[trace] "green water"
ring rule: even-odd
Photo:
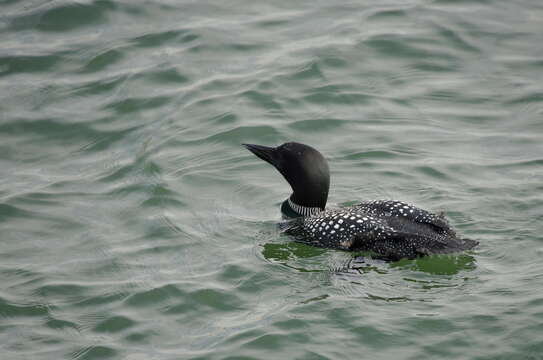
[[[0,359],[491,359],[543,359],[543,3],[538,0],[496,1],[399,0],[391,1],[109,1],[0,1]],[[329,159],[332,181],[329,205],[344,205],[368,199],[400,199],[433,211],[444,211],[460,235],[481,241],[473,252],[390,263],[293,243],[278,233],[279,205],[289,194],[289,187],[276,171],[240,146],[243,142],[274,145],[294,140],[315,146]]]

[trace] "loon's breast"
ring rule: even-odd
[[[355,251],[372,251],[380,257],[392,260],[403,258],[414,258],[418,256],[439,253],[447,253],[469,249],[478,244],[474,240],[459,239],[443,216],[430,213],[424,210],[402,202],[390,200],[364,202],[354,206],[332,210],[327,210],[315,215],[296,219],[283,228],[286,233],[293,236],[299,241],[322,247],[333,248]]]

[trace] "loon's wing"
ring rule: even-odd
[[[348,208],[343,210],[327,211],[313,216],[297,218],[281,224],[280,227],[283,232],[294,237],[296,241],[307,243],[316,246],[330,248],[336,248],[346,250],[353,250],[354,243],[361,241],[368,243],[373,240],[390,236],[396,231],[379,219],[370,215],[357,213]]]
[[[371,251],[377,254],[378,258],[395,261],[404,258],[412,259],[421,256],[435,254],[446,254],[468,250],[476,246],[479,242],[468,239],[462,239],[450,236],[438,234],[434,234],[416,233],[400,231],[394,231],[390,235],[373,238],[368,238],[366,234],[358,234],[352,243],[351,250],[360,251]]]
[[[374,216],[391,217],[403,218],[418,223],[427,225],[437,232],[450,236],[455,236],[455,231],[452,229],[442,213],[438,214],[434,214],[406,203],[393,200],[378,200],[374,201],[364,202],[354,206],[354,207]]]

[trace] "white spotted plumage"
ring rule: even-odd
[[[375,251],[381,254],[392,254],[396,257],[413,257],[416,251],[424,251],[430,240],[438,244],[443,245],[445,237],[454,237],[454,233],[448,226],[447,222],[441,216],[429,213],[406,203],[388,200],[366,202],[346,208],[322,211],[315,215],[302,218],[296,225],[290,228],[290,233],[299,235],[306,241],[319,246],[338,248],[346,250],[367,249]],[[400,228],[406,221],[410,224],[425,224],[436,227],[436,234],[424,235],[405,232]]]

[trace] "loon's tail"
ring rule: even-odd
[[[438,242],[436,238],[432,238],[433,241],[424,244],[416,248],[416,252],[419,255],[444,254],[447,254],[459,252],[472,249],[480,243],[477,241],[465,238],[449,237],[443,237]]]
[[[475,240],[464,238],[458,238],[458,239],[460,243],[461,250],[469,250],[475,247],[479,244],[479,242]]]

